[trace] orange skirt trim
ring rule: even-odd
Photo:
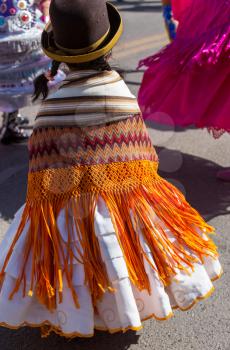
[[[83,338],[90,338],[94,336],[94,333],[90,334],[82,334],[77,332],[71,333],[66,333],[62,332],[59,328],[53,325],[49,321],[45,321],[40,324],[33,324],[25,322],[18,326],[12,326],[5,323],[0,323],[0,327],[3,327],[14,330],[17,330],[23,327],[41,328],[42,337],[46,338],[53,332],[60,336],[71,339],[78,337]],[[107,329],[102,327],[95,327],[95,330],[100,331],[107,332],[113,334],[120,332],[126,333],[128,331],[139,331],[143,329],[143,325],[138,327],[128,326],[124,328],[111,329]],[[189,310],[193,308],[197,303],[206,299],[211,296],[215,289],[213,286],[208,293],[203,296],[198,297],[193,301],[191,305],[186,308],[182,308],[177,306],[171,308],[175,310],[179,309],[184,312]],[[157,317],[154,313],[146,317],[141,319],[141,323],[151,319],[155,319],[157,321],[166,321],[174,316],[173,312],[170,312],[166,317],[162,318]],[[215,279],[216,280],[221,277],[221,273],[220,275],[216,276]]]

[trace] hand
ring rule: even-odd
[[[51,0],[42,0],[40,3],[40,8],[43,15],[42,19],[46,24],[49,20],[49,8]]]

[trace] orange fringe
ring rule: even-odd
[[[203,221],[199,213],[188,204],[182,194],[168,182],[162,179],[154,184],[151,189],[142,187],[130,193],[122,194],[114,194],[108,199],[106,194],[104,199],[109,209],[127,264],[131,281],[135,285],[141,290],[145,289],[149,291],[149,283],[144,266],[144,256],[155,271],[157,271],[165,286],[170,284],[172,277],[176,275],[176,269],[184,270],[188,273],[192,269],[195,262],[202,261],[202,256],[206,256],[210,255],[214,258],[218,256],[215,244],[209,239],[205,240],[198,232],[199,228],[202,232],[209,233],[213,233],[214,229]],[[146,253],[141,246],[138,232],[141,232],[149,247],[156,266],[154,266]],[[165,231],[165,227],[171,231],[176,239],[176,243],[172,243],[169,239]],[[130,220],[132,215],[134,223]],[[155,222],[151,221],[155,218]],[[191,253],[195,253],[196,257]],[[158,217],[161,221],[157,220]]]
[[[101,256],[99,244],[95,233],[94,224],[95,210],[99,194],[90,193],[77,196],[73,194],[68,199],[45,200],[33,203],[27,202],[20,225],[10,248],[0,275],[2,284],[4,282],[5,270],[9,262],[15,246],[28,220],[30,224],[26,239],[20,272],[9,298],[12,299],[22,285],[24,296],[35,294],[39,301],[50,310],[54,310],[57,306],[57,302],[62,303],[63,281],[64,275],[72,294],[77,309],[80,307],[73,283],[73,265],[75,260],[79,260],[73,253],[77,249],[80,257],[80,262],[84,264],[85,274],[85,282],[89,287],[94,305],[102,298],[105,291],[115,292],[112,288]],[[144,263],[145,258],[156,272],[157,271],[165,286],[169,284],[177,269],[185,270],[189,273],[195,261],[202,261],[202,257],[206,255],[217,257],[217,248],[210,239],[202,237],[197,230],[207,233],[213,233],[213,228],[206,224],[199,214],[186,202],[182,194],[170,184],[159,177],[150,186],[144,185],[132,190],[124,191],[105,192],[100,194],[109,208],[115,231],[125,258],[131,282],[141,290],[150,290],[150,286]],[[62,207],[66,212],[66,226],[68,234],[68,241],[64,242],[57,226],[57,219]],[[140,231],[150,249],[155,265],[151,261],[142,246],[140,240]],[[25,272],[31,253],[32,259],[32,270],[30,278],[30,290],[25,290],[29,279]],[[171,242],[167,236],[165,228],[169,229],[176,238],[176,242]],[[82,251],[72,245],[78,240],[83,250]],[[69,220],[70,211],[73,216],[73,220]]]

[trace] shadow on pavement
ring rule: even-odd
[[[230,184],[216,179],[216,172],[222,169],[219,165],[211,161],[195,156],[181,153],[182,164],[177,171],[170,173],[162,170],[165,163],[173,162],[173,158],[175,155],[175,151],[162,148],[157,148],[160,160],[160,172],[161,176],[176,185],[185,195],[188,202],[199,211],[202,216],[207,220],[210,220],[221,215],[230,215]],[[163,155],[163,159],[161,162],[161,155]]]
[[[166,131],[184,132],[186,132],[186,130],[194,130],[198,129],[194,126],[196,125],[189,125],[185,127],[181,127],[177,125],[171,125],[161,124],[154,121],[145,120],[145,124],[146,124],[148,128],[158,130],[163,132]]]
[[[17,145],[10,145],[6,146],[0,145],[0,217],[6,220],[12,219],[17,210],[24,204],[26,196],[27,183],[28,163],[27,144],[19,144]]]
[[[128,349],[133,344],[137,344],[139,337],[135,332],[128,332],[124,334],[120,333],[112,335],[105,333],[97,332],[93,338],[84,339],[82,338],[76,338],[72,340],[67,340],[63,338],[56,335],[52,335],[44,340],[40,336],[40,331],[32,329],[26,328],[16,331],[0,328],[0,350],[28,350],[26,349],[34,350],[100,350],[124,350]]]

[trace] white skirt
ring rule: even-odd
[[[23,297],[22,285],[12,300],[8,300],[21,266],[29,223],[27,222],[13,252],[5,271],[4,281],[0,294],[0,325],[14,329],[24,326],[37,327],[42,327],[42,332],[45,337],[52,331],[67,337],[90,337],[94,335],[94,330],[103,330],[111,333],[129,330],[138,330],[142,328],[142,322],[150,318],[158,320],[165,320],[173,316],[173,309],[178,308],[184,311],[189,309],[198,301],[204,299],[210,295],[214,289],[212,281],[218,279],[222,273],[222,269],[218,260],[208,256],[203,258],[203,263],[196,263],[190,273],[178,269],[177,274],[171,279],[171,283],[165,288],[156,269],[151,266],[156,266],[150,249],[144,239],[141,232],[138,233],[142,246],[147,254],[149,261],[145,258],[145,269],[149,279],[151,291],[137,289],[130,280],[128,271],[123,252],[117,237],[109,211],[103,199],[99,197],[94,217],[95,231],[99,244],[102,258],[111,284],[114,290],[113,292],[106,291],[102,299],[93,305],[90,289],[85,282],[85,271],[82,263],[76,259],[73,268],[73,284],[78,297],[80,307],[76,308],[70,290],[67,285],[67,281],[63,278],[63,299],[62,303],[57,302],[57,309],[51,312],[34,297]],[[24,207],[17,212],[14,220],[0,246],[0,268],[2,269],[4,262],[20,223]],[[64,243],[68,240],[65,211],[61,210],[57,222],[60,233]],[[26,275],[30,277],[32,265],[31,255],[26,268]],[[165,227],[169,241],[174,242],[176,237]],[[82,250],[80,243],[76,237],[75,246]],[[153,221],[160,221],[155,215]],[[77,256],[79,251],[77,249],[75,255]],[[27,283],[31,281],[27,277]]]

